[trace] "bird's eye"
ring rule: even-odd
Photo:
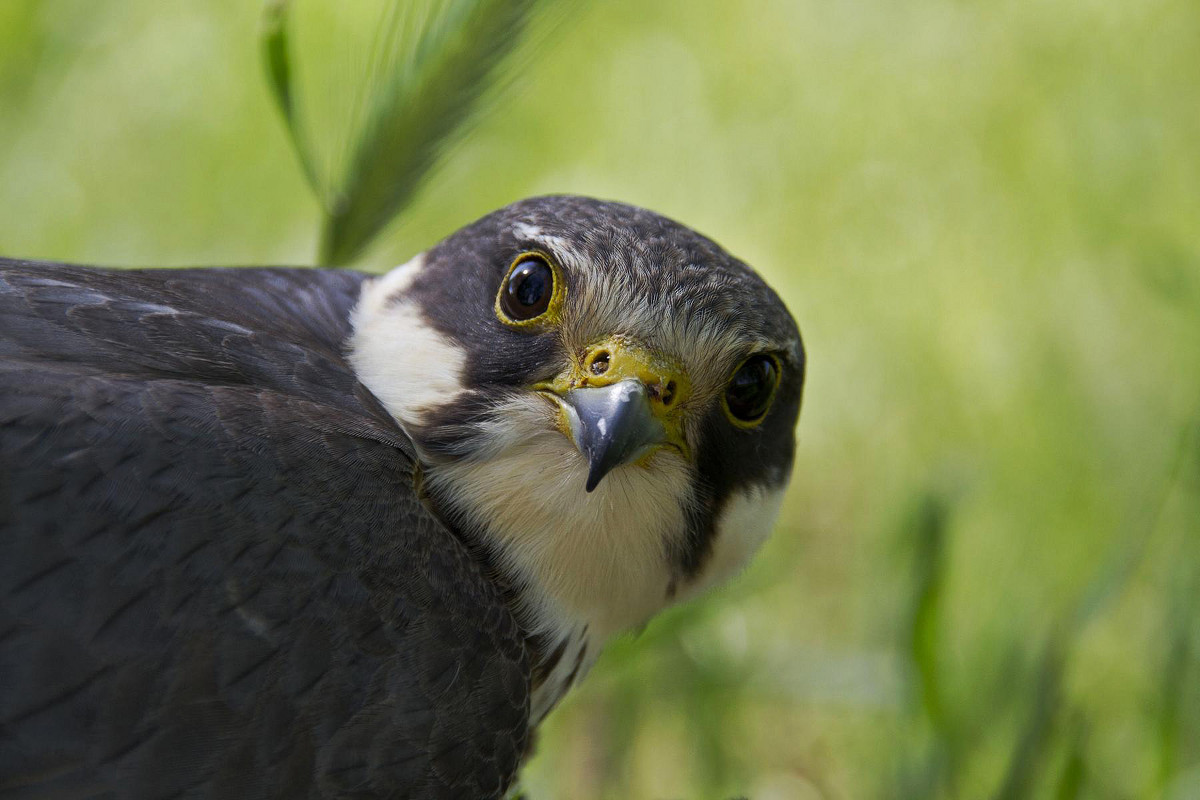
[[[777,361],[773,356],[759,354],[752,356],[742,363],[734,373],[725,390],[725,406],[735,423],[743,426],[756,424],[764,417],[771,403],[779,379],[780,369]]]
[[[536,253],[525,253],[515,261],[501,287],[497,302],[497,306],[502,320],[511,324],[518,324],[537,320],[548,312],[556,295],[556,272],[546,257]]]

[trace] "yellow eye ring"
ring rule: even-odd
[[[500,286],[494,305],[495,313],[501,322],[514,328],[529,328],[540,327],[555,323],[560,317],[566,291],[562,270],[550,256],[540,251],[525,251],[516,257],[510,265]]]
[[[751,429],[758,426],[767,417],[781,380],[782,366],[778,357],[774,354],[758,353],[747,357],[733,370],[722,396],[722,407],[729,421],[738,428]]]

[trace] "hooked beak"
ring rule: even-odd
[[[573,441],[588,462],[589,470],[585,489],[589,494],[612,469],[640,458],[656,446],[670,442],[665,426],[652,412],[648,391],[643,383],[635,379],[627,379],[607,386],[572,389],[565,394],[563,406]]]
[[[599,342],[584,350],[572,366],[552,381],[533,387],[560,407],[559,427],[585,458],[589,466],[586,489],[589,493],[615,468],[641,459],[658,447],[672,446],[687,458],[688,450],[682,430],[682,401],[689,395],[690,385],[686,371],[679,363],[660,352],[618,335]]]

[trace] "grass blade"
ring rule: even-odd
[[[1188,457],[1193,451],[1198,427],[1194,422],[1184,430],[1175,453],[1153,501],[1126,525],[1131,532],[1120,541],[1108,561],[1091,582],[1074,609],[1050,634],[1040,665],[1030,714],[1013,751],[1002,783],[994,800],[1017,800],[1028,795],[1047,757],[1063,703],[1063,678],[1075,645],[1089,623],[1124,591],[1144,559],[1169,499],[1182,479]],[[1186,663],[1189,629],[1175,627],[1176,638],[1167,663],[1168,675],[1164,685],[1164,713],[1160,720],[1159,736],[1161,753],[1173,752],[1178,719],[1173,714],[1174,702],[1182,680],[1182,666]],[[1159,765],[1163,781],[1172,772],[1173,764],[1169,757]]]
[[[1028,718],[1019,735],[1011,756],[1003,780],[993,800],[1018,800],[1029,796],[1039,773],[1047,761],[1051,743],[1062,710],[1063,680],[1068,648],[1073,642],[1058,630],[1050,634],[1040,661]]]
[[[487,98],[494,97],[513,75],[516,54],[530,50],[520,44],[537,22],[540,34],[549,34],[577,3],[541,0],[384,0],[341,6],[326,0],[310,0],[306,14],[294,13],[292,0],[267,0],[261,45],[268,81],[303,170],[324,211],[318,259],[324,265],[344,265],[356,258],[412,199],[425,177],[453,143],[459,141]],[[316,47],[306,47],[299,16],[316,19],[324,26]],[[327,51],[342,55],[313,67]],[[350,42],[343,34],[369,32]],[[296,50],[314,56],[296,61]],[[324,83],[325,93],[309,88]]]
[[[301,126],[297,112],[288,31],[288,12],[291,0],[268,0],[265,8],[261,38],[262,51],[269,87],[284,120],[288,134],[306,179],[313,191],[320,197],[323,191],[312,161],[312,150]]]
[[[947,508],[939,497],[929,494],[922,502],[910,524],[914,548],[914,590],[910,624],[910,653],[919,685],[919,695],[924,712],[940,736],[947,736],[949,724],[941,692],[938,662],[938,638],[942,596],[945,577]]]
[[[483,96],[495,83],[501,65],[506,61],[542,3],[537,0],[450,0],[431,12],[423,25],[413,26],[401,18],[395,24],[387,50],[401,55],[368,100],[368,113],[361,132],[352,137],[347,169],[332,192],[321,240],[320,262],[340,265],[352,260],[409,201],[425,176],[449,143],[456,140]]]

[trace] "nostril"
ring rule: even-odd
[[[604,373],[608,370],[610,363],[610,354],[606,351],[599,351],[593,358],[590,365],[590,370],[593,375],[600,375]]]
[[[675,397],[677,387],[675,381],[671,380],[667,384],[661,395],[661,401],[664,406],[669,406],[673,401]]]

